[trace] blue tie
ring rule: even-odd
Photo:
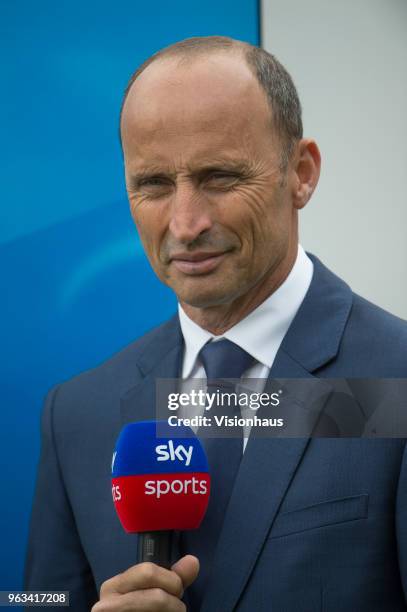
[[[199,558],[201,566],[199,577],[188,590],[189,600],[193,611],[199,610],[209,575],[213,556],[242,456],[243,450],[243,431],[241,427],[238,432],[233,427],[234,437],[223,438],[219,437],[208,437],[202,438],[209,464],[211,475],[211,493],[207,512],[199,530],[185,531],[181,538],[181,548],[183,554],[194,554]],[[234,387],[223,378],[241,379],[242,374],[253,364],[254,358],[233,342],[224,339],[217,342],[209,342],[201,350],[199,355],[207,376],[207,393],[225,392],[229,393],[235,391]],[[216,404],[209,412],[209,416],[214,420],[215,414],[233,416],[240,416],[239,406],[235,404],[221,407],[217,413]],[[201,435],[198,429],[197,436]]]
[[[250,366],[254,360],[252,356],[233,342],[226,339],[215,342],[209,341],[200,351],[199,356],[202,362],[208,380],[224,379],[231,378],[240,379],[242,375]]]

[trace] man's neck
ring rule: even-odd
[[[188,317],[202,328],[217,336],[221,335],[245,318],[281,286],[288,276],[294,265],[297,254],[295,251],[291,256],[282,262],[275,271],[262,279],[245,294],[238,297],[230,303],[211,306],[203,308],[194,307],[188,304],[181,302],[181,306]]]

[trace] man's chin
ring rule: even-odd
[[[228,273],[222,273],[218,270],[210,274],[197,276],[180,275],[174,275],[165,279],[166,284],[173,290],[181,304],[185,304],[193,308],[209,308],[224,305],[233,302],[236,298],[242,294],[242,285],[245,283],[239,283],[236,278],[236,271],[232,270]]]
[[[226,291],[224,289],[200,291],[189,291],[181,290],[177,295],[178,299],[182,305],[185,305],[194,308],[200,308],[198,309],[209,308],[224,305],[232,302],[238,295],[238,291]]]

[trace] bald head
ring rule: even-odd
[[[271,119],[270,108],[263,90],[246,63],[242,59],[239,53],[219,52],[211,54],[189,57],[187,61],[174,57],[165,57],[150,64],[137,78],[130,89],[122,112],[122,138],[124,155],[130,150],[138,150],[141,142],[147,145],[153,134],[161,134],[163,147],[168,147],[172,136],[182,132],[186,139],[202,138],[202,133],[213,133],[213,138],[220,139],[219,125],[230,126],[227,137],[230,142],[233,137],[234,132],[249,129],[256,116],[256,125],[262,132],[270,130]],[[229,144],[219,140],[219,148],[224,149]]]
[[[235,73],[228,76],[224,84],[226,91],[232,81],[241,82],[242,77],[247,78],[249,71],[257,84],[257,89],[261,90],[269,108],[269,125],[278,136],[281,142],[282,165],[286,166],[295,144],[302,136],[301,108],[297,93],[290,76],[276,58],[262,49],[241,41],[219,36],[211,36],[186,39],[161,50],[146,60],[135,72],[130,79],[123,98],[120,119],[120,136],[122,140],[122,120],[124,116],[127,99],[135,84],[152,64],[161,63],[166,60],[162,70],[155,75],[169,82],[173,70],[184,67],[191,71],[205,59],[208,70],[213,73],[214,83],[226,75],[216,73],[221,63],[215,59],[227,55],[235,59]],[[258,111],[255,105],[251,112]],[[262,100],[259,95],[257,101]]]

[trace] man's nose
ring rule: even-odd
[[[171,216],[169,225],[169,229],[172,235],[178,242],[186,244],[192,242],[202,233],[208,230],[212,227],[212,222],[208,205],[203,196],[194,185],[188,182],[177,183],[172,200],[171,207]]]

